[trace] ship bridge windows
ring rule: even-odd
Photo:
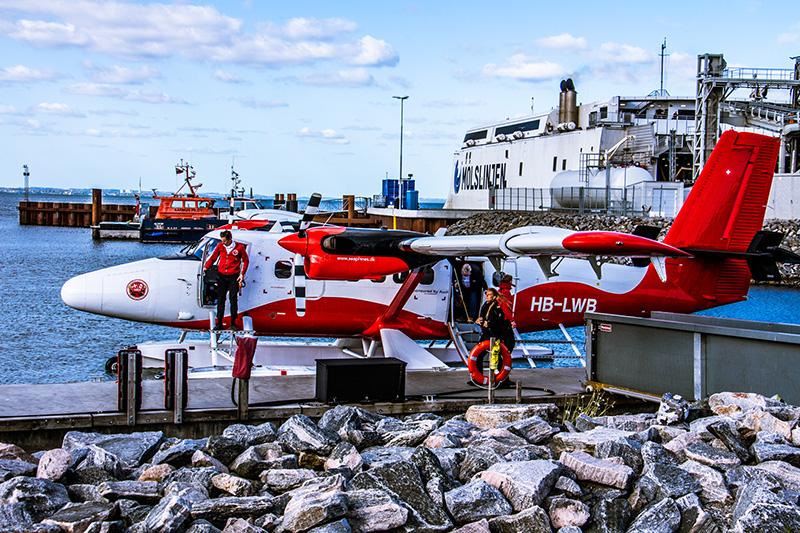
[[[470,132],[466,134],[463,142],[471,141],[476,141],[485,140],[488,135],[488,130],[479,130],[481,131]]]
[[[504,135],[510,135],[516,132],[538,131],[540,124],[540,119],[534,120],[495,128],[495,136],[503,134]]]

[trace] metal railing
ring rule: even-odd
[[[642,182],[622,188],[586,187],[566,187],[550,189],[532,188],[509,188],[490,191],[490,208],[496,210],[523,211],[554,211],[581,214],[604,214],[628,216],[648,216],[672,218],[677,214],[683,203],[683,184],[679,182]]]
[[[771,80],[790,81],[794,80],[794,69],[766,68],[757,68],[731,67],[723,70],[722,77],[732,79],[746,79]]]

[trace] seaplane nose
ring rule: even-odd
[[[100,279],[91,279],[97,277],[92,273],[79,275],[70,279],[61,287],[61,300],[68,306],[78,310],[95,313],[100,312],[102,305],[102,295],[101,290],[102,284]]]

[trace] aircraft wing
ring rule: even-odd
[[[607,231],[575,231],[543,226],[529,226],[512,230],[503,234],[459,236],[437,236],[409,238],[399,243],[399,248],[403,251],[441,257],[454,257],[474,255],[515,257],[524,256],[607,256],[642,257],[674,257],[691,256],[689,253],[659,241],[636,235]]]

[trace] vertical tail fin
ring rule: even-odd
[[[752,272],[745,259],[725,257],[724,252],[746,252],[757,232],[761,231],[779,149],[779,139],[750,133],[729,131],[722,135],[664,240],[668,244],[691,251],[696,257],[681,262],[681,267],[674,272],[676,283],[695,298],[700,307],[710,307],[743,300],[748,292]]]
[[[780,139],[751,133],[727,131],[720,138],[687,199],[663,242],[677,247],[718,251],[743,252],[747,250],[756,232],[762,229],[764,217],[779,149]]]

